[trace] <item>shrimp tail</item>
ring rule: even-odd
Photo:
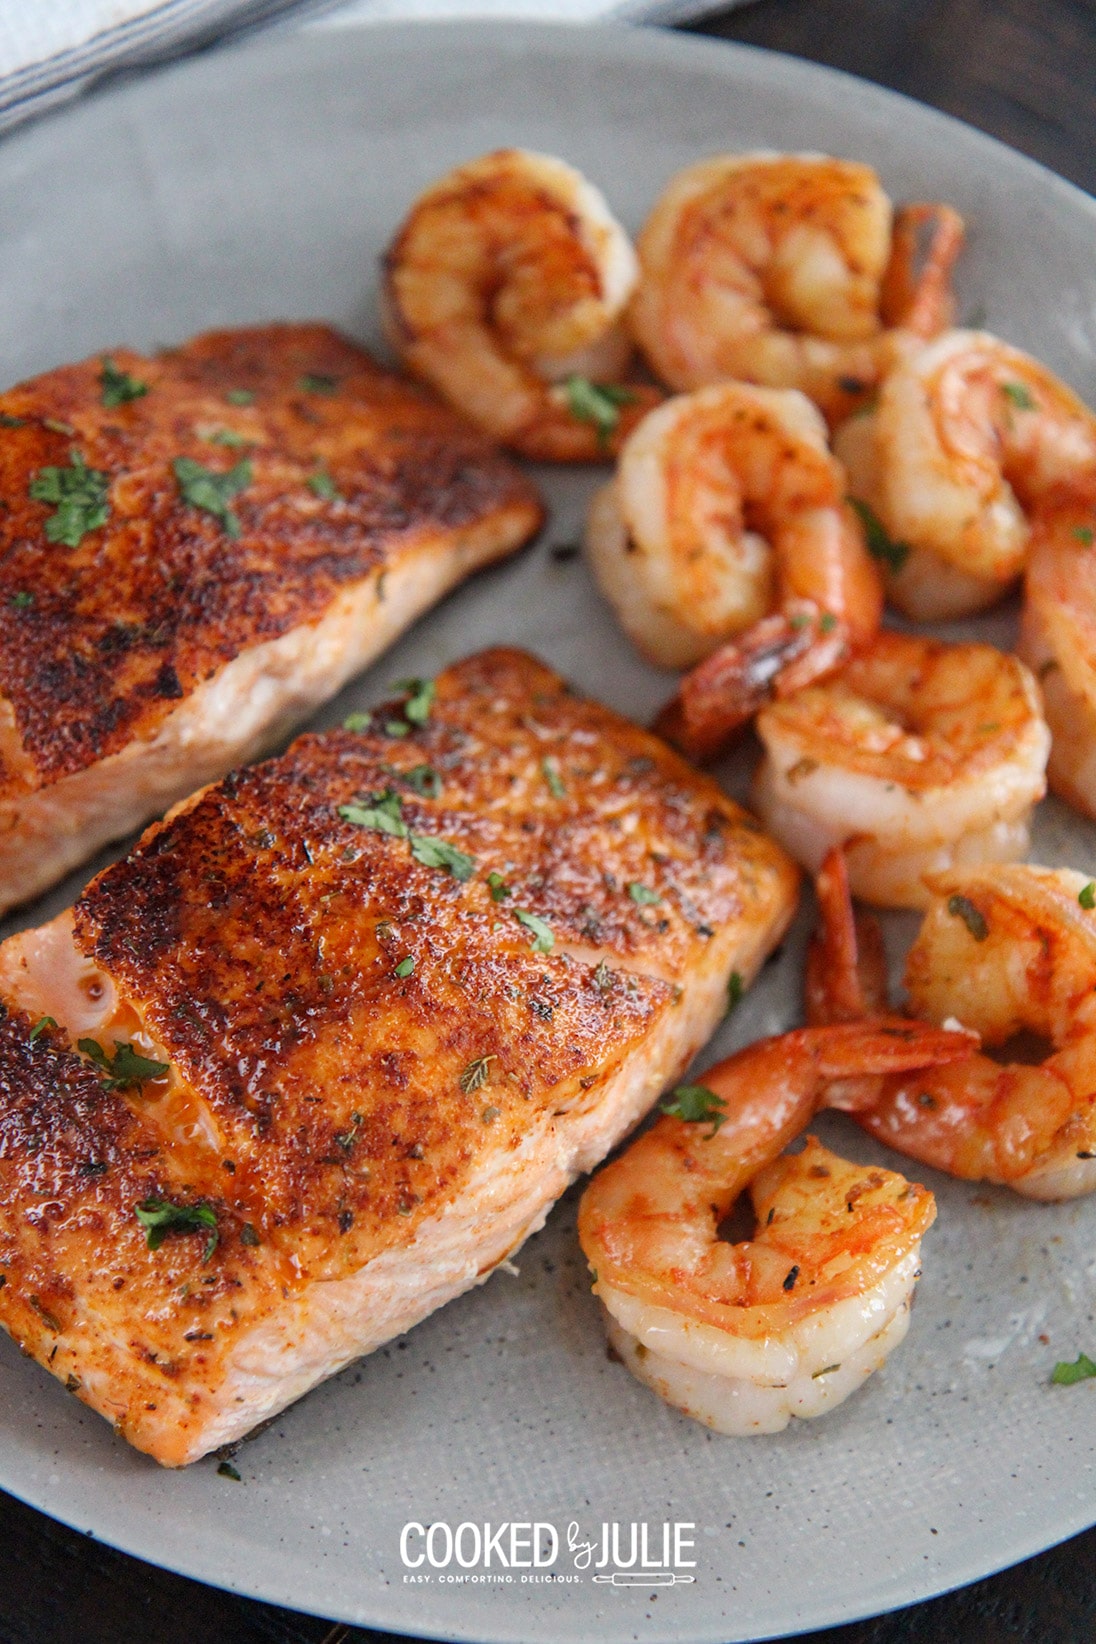
[[[675,697],[660,710],[653,729],[688,757],[700,763],[714,757],[769,699],[789,695],[835,670],[848,658],[850,643],[846,625],[820,610],[812,601],[789,601],[785,609],[756,623],[740,638],[719,648],[683,677]]]
[[[885,324],[927,341],[953,323],[955,303],[950,274],[965,240],[965,223],[952,207],[937,203],[911,203],[900,208],[895,217],[890,260],[883,279],[881,293],[881,315]]]
[[[839,846],[829,850],[816,878],[815,888],[819,909],[819,923],[810,940],[806,964],[805,999],[807,1022],[817,1025],[856,1021],[888,1010],[886,955],[880,923],[874,916],[854,909],[844,852]]]

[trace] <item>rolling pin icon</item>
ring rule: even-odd
[[[615,1571],[610,1574],[598,1574],[593,1577],[594,1582],[623,1587],[670,1586],[677,1584],[686,1584],[695,1582],[695,1577],[671,1571]]]

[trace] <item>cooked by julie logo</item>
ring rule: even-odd
[[[445,1582],[450,1583],[576,1582],[585,1579],[620,1587],[668,1586],[693,1582],[695,1537],[695,1523],[602,1522],[595,1537],[586,1537],[577,1521],[568,1522],[563,1538],[554,1524],[544,1521],[462,1522],[455,1527],[442,1520],[426,1525],[412,1520],[403,1526],[400,1538],[400,1556],[407,1583]]]

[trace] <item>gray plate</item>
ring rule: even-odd
[[[134,1453],[7,1344],[0,1353],[0,1483],[36,1506],[148,1559],[249,1594],[374,1626],[455,1639],[730,1641],[824,1625],[907,1603],[976,1577],[1063,1538],[1093,1519],[1096,1388],[1048,1386],[1054,1360],[1096,1348],[1092,1318],[1094,1205],[1041,1207],[924,1173],[940,1199],[910,1337],[886,1370],[835,1414],[768,1439],[727,1441],[676,1415],[610,1362],[575,1240],[573,1194],[506,1273],[311,1395],[239,1454],[240,1485],[218,1476],[211,1462],[169,1475]],[[1061,181],[969,129],[875,87],[774,55],[653,32],[463,24],[356,28],[216,54],[109,93],[5,142],[0,152],[0,281],[5,381],[123,340],[146,348],[207,327],[279,317],[326,316],[370,340],[375,332],[375,256],[414,193],[454,161],[506,142],[557,151],[590,173],[633,229],[673,170],[712,150],[759,146],[826,149],[872,161],[896,196],[949,198],[969,217],[972,238],[962,271],[963,301],[1094,398],[1094,204]],[[623,642],[578,563],[557,564],[543,545],[461,591],[320,719],[329,724],[403,674],[427,672],[490,640],[527,643],[615,707],[644,716],[668,688]],[[555,1570],[570,1582],[446,1582],[407,1583],[397,1547],[407,1521],[545,1521],[596,1538],[602,1522],[695,1523],[694,1582],[629,1590],[596,1583],[563,1552]],[[796,1020],[801,939],[794,938],[741,1007],[713,1054]],[[1093,867],[1093,830],[1050,803],[1043,810],[1036,859]],[[548,542],[574,538],[595,475],[545,475],[555,515]],[[823,1130],[852,1157],[884,1157],[860,1132],[836,1119]],[[26,923],[71,900],[77,880],[25,916]],[[1006,638],[1008,613],[981,627]]]

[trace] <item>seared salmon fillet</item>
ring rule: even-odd
[[[179,1466],[241,1435],[324,1378],[483,1279],[534,1231],[574,1176],[593,1167],[679,1075],[725,1013],[732,973],[747,982],[786,929],[796,901],[797,869],[741,809],[651,734],[572,692],[556,674],[522,653],[499,649],[467,660],[374,714],[365,728],[302,736],[282,756],[225,777],[149,829],[131,854],[99,875],[68,914],[0,946],[0,1272],[0,1321],[23,1347],[143,1451]]]
[[[375,657],[424,610],[473,570],[518,548],[542,523],[542,505],[517,468],[427,393],[377,366],[366,354],[322,324],[296,324],[212,333],[151,359],[123,350],[49,372],[0,395],[0,911],[39,892],[109,839],[117,838],[273,741]]]

